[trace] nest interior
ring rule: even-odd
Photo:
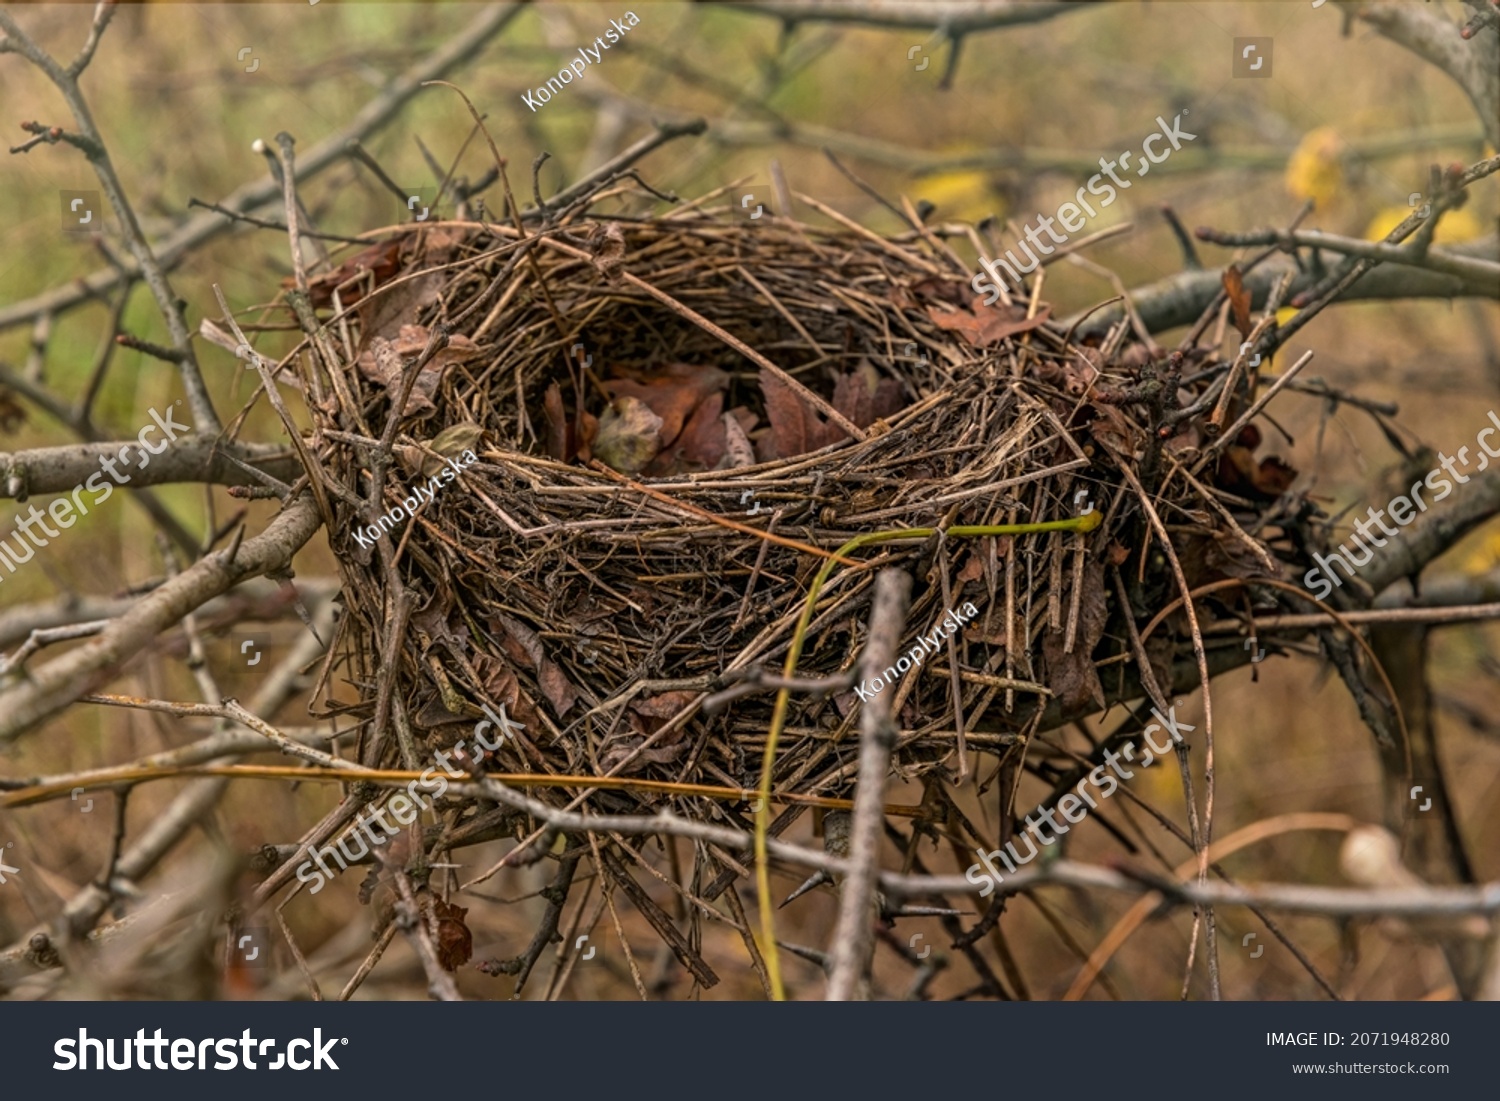
[[[1121,582],[1135,614],[1168,604],[1178,592],[1119,465],[1150,487],[1192,584],[1274,568],[1265,543],[1246,536],[1223,503],[1202,500],[1211,481],[1244,517],[1264,509],[1277,491],[1242,439],[1196,478],[1174,475],[1202,440],[1190,420],[1164,428],[1164,411],[1196,396],[1179,363],[1156,364],[1137,347],[1080,348],[1039,308],[974,299],[961,261],[930,232],[886,239],[848,223],[821,229],[770,216],[754,221],[699,204],[664,217],[639,219],[582,212],[536,229],[455,222],[419,227],[314,282],[314,302],[338,283],[348,331],[338,379],[313,411],[337,494],[332,540],[341,557],[351,623],[348,676],[365,717],[376,716],[384,682],[394,732],[375,731],[375,756],[390,764],[406,752],[451,747],[485,710],[503,704],[525,729],[477,766],[497,771],[631,776],[747,788],[757,782],[777,681],[815,571],[854,535],[903,529],[1044,522],[1101,509],[1100,530],[960,538],[931,535],[886,541],[833,570],[807,632],[797,677],[844,679],[793,695],[772,778],[776,792],[844,796],[853,783],[859,697],[848,677],[864,646],[874,573],[898,565],[915,579],[902,652],[955,608],[978,612],[946,648],[891,686],[901,735],[893,764],[908,779],[953,767],[956,749],[999,749],[1043,715],[1103,706],[1107,678],[1130,661],[1131,641],[1119,623]],[[692,796],[625,790],[594,795],[605,808],[672,808],[699,820],[717,815]],[[1163,629],[1147,647],[1162,676],[1182,645],[1181,633]],[[405,392],[388,467],[377,444]],[[382,528],[377,521],[417,499],[416,512]]]

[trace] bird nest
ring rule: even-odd
[[[977,300],[961,262],[930,231],[882,238],[831,214],[828,229],[699,202],[663,217],[637,219],[576,208],[568,217],[511,226],[452,222],[417,225],[311,282],[312,303],[342,308],[346,356],[313,409],[334,549],[344,570],[348,682],[359,691],[366,764],[427,766],[487,716],[516,721],[497,750],[460,749],[456,766],[491,772],[656,780],[594,795],[601,807],[713,818],[702,791],[740,825],[757,784],[777,690],[793,688],[770,784],[778,799],[848,796],[853,780],[853,729],[863,700],[888,691],[901,732],[893,766],[907,779],[954,768],[956,753],[998,749],[1043,718],[1096,711],[1115,691],[1111,675],[1135,659],[1118,596],[1128,591],[1135,617],[1170,603],[1178,590],[1132,487],[1148,491],[1194,584],[1265,569],[1270,559],[1204,488],[1217,482],[1244,515],[1276,497],[1276,465],[1220,461],[1189,477],[1186,458],[1205,444],[1192,418],[1170,418],[1199,388],[1182,383],[1183,357],[1157,364],[1140,349],[1078,347],[1042,306]],[[883,566],[907,570],[915,580],[899,670],[878,687],[853,673],[865,643],[874,575]],[[1183,642],[1167,629],[1151,640],[1151,660],[1165,668]],[[819,570],[836,556],[804,631],[798,624]],[[542,788],[538,797],[561,806],[566,793]],[[794,644],[802,653],[789,677],[783,665]]]

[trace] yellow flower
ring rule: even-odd
[[[943,220],[958,220],[976,222],[991,214],[1003,214],[1003,204],[989,187],[987,172],[976,170],[957,170],[921,178],[912,188],[914,199],[925,199],[936,207],[936,216]]]
[[[1484,231],[1480,223],[1465,207],[1445,213],[1438,225],[1433,242],[1440,244],[1453,244],[1478,239]],[[1391,231],[1414,211],[1416,207],[1393,207],[1381,209],[1366,227],[1364,236],[1367,240],[1382,241]]]
[[[1464,572],[1470,576],[1478,576],[1500,567],[1500,534],[1489,536],[1480,546],[1470,553],[1464,562]]]
[[[1299,199],[1313,199],[1319,209],[1324,209],[1335,200],[1344,182],[1343,160],[1345,144],[1333,127],[1319,127],[1307,133],[1289,159],[1285,175],[1285,184],[1289,193]]]

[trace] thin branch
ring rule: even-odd
[[[875,885],[884,824],[883,797],[897,735],[892,712],[895,690],[879,693],[861,711],[859,770],[850,840],[850,856],[854,871],[842,884],[838,919],[831,946],[827,1001],[855,1000],[857,989],[864,986],[874,945],[873,929],[877,911]],[[911,587],[911,576],[898,569],[886,569],[877,574],[868,636],[862,661],[863,679],[878,679],[880,671],[895,664],[905,626]]]
[[[479,55],[489,41],[506,28],[532,0],[489,4],[457,35],[406,70],[357,113],[348,126],[314,146],[299,161],[299,182],[306,181],[344,157],[347,142],[368,137],[389,124],[426,81],[448,73]],[[109,267],[0,310],[0,330],[28,322],[41,313],[60,313],[110,290],[132,274]],[[155,253],[165,267],[174,267],[187,253],[234,227],[234,222],[212,212],[190,220],[155,244]],[[223,206],[243,212],[250,212],[282,197],[282,186],[270,176],[241,187],[221,201]]]
[[[118,219],[125,242],[154,298],[165,321],[176,353],[181,357],[178,367],[188,402],[200,431],[217,431],[221,426],[199,369],[183,307],[166,276],[166,269],[145,237],[77,81],[77,73],[64,69],[26,34],[8,13],[0,8],[0,22],[14,48],[44,72],[61,93],[73,115],[87,155],[96,172],[105,195]],[[91,36],[94,46],[108,19],[97,13]],[[92,47],[86,45],[87,54],[92,55]]]
[[[213,596],[217,596],[244,578],[285,569],[297,551],[310,540],[319,527],[318,511],[310,498],[300,497],[278,514],[261,534],[245,541],[232,558],[220,551],[207,556],[154,591],[106,628],[97,639],[33,671],[28,681],[0,693],[0,744],[8,743],[23,732],[53,716],[112,675],[114,671],[145,650],[156,636]]]
[[[1041,22],[1090,6],[1089,0],[1034,2],[1030,0],[866,0],[862,2],[847,0],[759,0],[755,2],[735,1],[717,6],[775,18],[787,25],[821,22],[898,29],[924,29],[943,32],[951,36]]]

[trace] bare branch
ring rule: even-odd
[[[758,2],[734,2],[717,5],[753,14],[770,16],[790,25],[806,22],[838,23],[890,28],[936,30],[951,36],[1040,22],[1090,6],[1089,0],[1058,0],[1054,2],[1032,2],[1028,0],[762,0]]]
[[[228,459],[228,455],[289,482],[303,470],[284,444],[223,444],[210,435],[181,436],[160,454],[151,456],[149,464],[128,474],[128,484],[133,488],[188,482],[227,485],[258,485],[258,480]],[[137,450],[136,441],[83,443],[0,454],[0,497],[24,501],[30,494],[69,493],[102,470],[102,459],[116,459],[124,449]]]
[[[1358,5],[1357,15],[1383,35],[1440,68],[1464,90],[1474,106],[1491,147],[1500,147],[1500,36],[1484,33],[1465,40],[1459,25],[1422,7],[1381,3]]]
[[[106,0],[96,4],[95,11],[89,34],[79,53],[66,69],[67,76],[76,80],[90,63],[101,40],[104,31],[112,20],[118,6],[111,0]]]
[[[1480,297],[1500,300],[1500,283],[1492,278],[1476,281],[1402,264],[1384,264],[1365,275],[1338,300],[1342,302],[1428,298]],[[1146,327],[1153,333],[1193,324],[1222,289],[1222,269],[1202,272],[1185,272],[1131,291],[1131,297]],[[1277,281],[1286,274],[1292,274],[1291,295],[1314,289],[1322,280],[1316,272],[1299,270],[1291,258],[1278,258],[1265,262],[1243,278],[1254,309],[1262,309]],[[1122,306],[1113,306],[1089,315],[1078,314],[1080,336],[1103,335],[1123,317]],[[1490,236],[1481,240],[1449,247],[1452,255],[1500,262],[1500,239]],[[1072,324],[1071,317],[1060,324]]]
[[[896,735],[892,712],[895,690],[878,694],[862,709],[858,783],[850,839],[850,858],[855,871],[842,883],[838,919],[830,952],[830,973],[826,998],[830,1001],[854,1000],[857,990],[864,987],[873,946],[873,925],[876,915],[875,881],[884,826],[884,792]],[[868,637],[861,665],[864,679],[878,678],[881,670],[896,664],[911,590],[911,576],[898,569],[886,569],[877,575]]]
[[[34,671],[25,683],[0,693],[0,743],[5,743],[58,712],[108,678],[111,673],[144,650],[159,633],[208,600],[246,577],[283,570],[319,527],[318,511],[310,497],[301,497],[282,511],[263,533],[242,543],[233,557],[221,551],[208,556],[163,585],[110,625],[96,640],[65,655]]]
[[[463,31],[404,72],[354,116],[348,126],[313,146],[298,162],[298,181],[308,180],[346,155],[347,142],[366,138],[387,125],[427,81],[441,76],[476,57],[490,40],[503,30],[531,1],[517,0],[513,3],[490,4],[477,15]],[[110,267],[0,310],[0,330],[30,321],[42,313],[59,313],[110,290],[135,273]],[[155,244],[155,253],[163,267],[171,269],[195,248],[234,227],[234,221],[214,212],[196,216]],[[243,186],[222,200],[221,205],[246,214],[282,197],[282,186],[270,176]]]
[[[200,429],[218,431],[220,424],[199,369],[182,303],[166,277],[166,269],[147,242],[77,81],[77,73],[62,67],[21,30],[9,13],[0,8],[0,24],[17,50],[44,72],[61,93],[73,115],[82,141],[78,143],[89,159],[122,230],[125,242],[155,300],[169,331],[189,406]],[[108,18],[97,11],[86,54],[90,57]],[[88,59],[81,53],[79,58],[85,65]]]

